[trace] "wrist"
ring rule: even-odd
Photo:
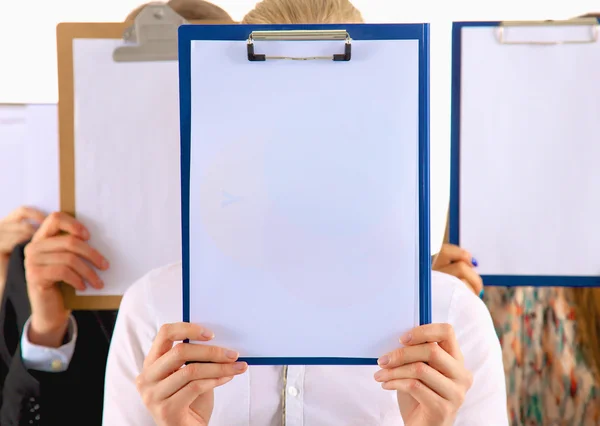
[[[51,322],[42,320],[33,316],[31,318],[27,337],[30,343],[40,346],[54,348],[62,347],[69,325],[69,315],[67,314],[64,318],[56,319]]]

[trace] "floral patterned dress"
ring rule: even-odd
[[[522,287],[512,288],[486,287],[484,299],[491,313],[502,346],[507,385],[509,417],[513,426],[600,426],[600,387],[595,381],[592,371],[586,364],[576,340],[575,312],[569,301],[568,290],[560,288],[536,288]]]

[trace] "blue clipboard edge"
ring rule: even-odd
[[[596,276],[540,276],[518,275],[481,275],[482,279],[486,286],[521,287],[538,287],[542,286],[549,287],[600,287],[600,277]]]
[[[430,131],[429,120],[430,112],[429,101],[430,93],[429,70],[430,66],[429,47],[430,43],[429,24],[404,24],[399,28],[398,24],[353,24],[301,25],[201,25],[187,24],[179,27],[178,49],[179,67],[181,161],[182,249],[183,321],[190,322],[189,300],[190,296],[189,280],[190,274],[189,250],[190,244],[189,230],[190,212],[189,214],[191,135],[191,40],[231,40],[246,41],[251,31],[298,30],[328,30],[343,29],[348,31],[354,40],[374,40],[397,39],[418,40],[419,44],[419,213],[419,314],[420,324],[431,324],[431,263],[430,240],[430,193],[429,148]],[[240,358],[250,365],[376,365],[376,359],[366,358]]]
[[[480,22],[454,22],[452,29],[452,48],[451,59],[452,63],[451,88],[451,169],[449,221],[449,242],[460,246],[460,223],[459,219],[460,215],[460,115],[461,75],[462,29],[472,27],[497,27],[501,25],[501,21],[484,21]],[[525,286],[540,287],[544,286],[553,287],[595,287],[600,286],[600,277],[592,276],[531,276],[509,275],[481,275],[486,286],[501,286],[510,287]]]

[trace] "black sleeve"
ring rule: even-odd
[[[4,385],[3,392],[3,401],[0,413],[0,424],[10,426],[31,425],[30,421],[36,421],[32,424],[44,424],[39,421],[41,417],[40,402],[40,384],[33,374],[25,368],[21,357],[20,348],[17,348],[10,364]],[[61,373],[56,376],[60,376],[66,373]]]
[[[101,425],[105,367],[108,345],[99,340],[97,334],[94,340],[85,337],[85,331],[96,332],[92,313],[82,312],[75,316],[78,322],[79,334],[74,355],[67,371],[60,373],[44,372],[26,369],[22,361],[19,348],[11,363],[5,385],[4,400],[0,420],[1,426],[30,426],[33,419],[35,424],[47,426],[78,424],[89,426]]]
[[[31,424],[49,426],[73,424],[97,425],[101,424],[105,356],[100,355],[96,365],[93,357],[87,364],[81,359],[84,354],[72,359],[68,370],[61,373],[45,372],[25,369],[19,349],[17,349],[9,369],[5,384],[5,393],[0,420],[1,426],[30,426]]]
[[[13,251],[9,265],[0,321],[3,328],[13,330],[9,333],[3,333],[0,345],[0,353],[5,348],[0,374],[3,383],[0,413],[0,426],[50,426],[78,424],[89,426],[101,425],[104,377],[108,348],[108,342],[104,335],[104,331],[95,312],[73,312],[78,328],[78,336],[73,357],[66,372],[52,373],[26,369],[22,360],[19,343],[24,324],[30,316],[30,308],[25,281],[23,249],[25,245],[20,245]],[[5,314],[11,310],[5,310],[5,304],[13,307],[14,313],[10,320]]]
[[[75,311],[73,315],[78,325],[78,337],[73,357],[66,372],[58,374],[33,371],[34,376],[41,384],[42,415],[45,419],[43,426],[58,425],[73,425],[100,426],[102,422],[102,414],[105,372],[109,343],[103,333],[102,327],[98,321],[96,312],[88,311]]]
[[[5,289],[2,299],[0,319],[0,325],[3,332],[0,344],[0,353],[2,360],[2,397],[0,401],[0,425],[17,426],[28,424],[39,414],[40,383],[23,365],[19,345],[19,341],[24,324],[30,314],[30,308],[27,293],[24,269],[24,257],[23,252],[25,243],[14,248],[9,261]]]

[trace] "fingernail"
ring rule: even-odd
[[[105,259],[103,259],[101,265],[101,266],[103,269],[107,269],[109,266],[109,262]]]
[[[83,228],[81,234],[82,232],[82,236],[84,239],[88,239],[90,236],[89,231],[87,231],[87,229]]]
[[[385,355],[378,360],[378,364],[381,366],[383,366],[387,365],[390,361],[389,356]]]
[[[476,259],[474,258],[472,258],[472,261],[471,261],[474,267],[477,267],[478,265],[478,263]]]
[[[479,298],[483,299],[484,295],[484,289],[482,289],[479,294]]]
[[[411,333],[407,333],[401,337],[400,341],[405,344],[411,341],[412,337]]]
[[[214,333],[210,332],[212,331],[204,330],[201,334],[201,336],[208,339],[212,339],[214,337]]]
[[[238,362],[240,363],[235,363],[233,367],[235,371],[241,371],[245,370],[247,364],[244,362]]]
[[[374,376],[374,377],[376,381],[380,381],[383,373],[382,374],[382,370],[379,370]]]
[[[238,355],[238,353],[234,351],[228,350],[227,350],[225,354],[226,356],[227,357],[231,359],[237,359]]]
[[[99,288],[104,288],[104,284],[102,280],[98,280],[98,284],[97,282]]]

